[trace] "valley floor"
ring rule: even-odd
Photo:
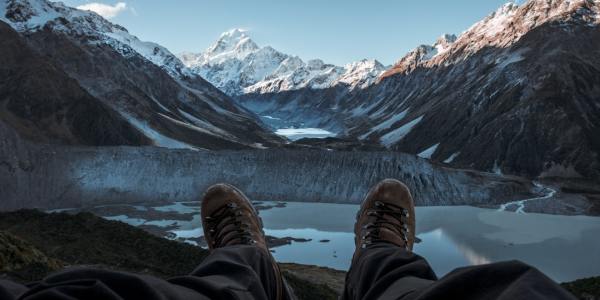
[[[26,282],[36,280],[67,265],[90,265],[100,268],[116,269],[154,275],[165,278],[189,273],[206,256],[206,251],[198,247],[157,237],[131,226],[118,222],[104,220],[91,214],[83,213],[74,215],[62,213],[48,214],[31,210],[23,210],[9,213],[0,213],[0,278]],[[300,299],[337,299],[343,286],[345,272],[316,266],[284,263],[281,268],[288,280],[295,290]],[[593,299],[600,296],[600,276],[563,284],[567,288],[581,299]],[[139,253],[144,253],[144,260],[140,260]],[[6,263],[8,257],[13,264]]]
[[[557,281],[566,281],[596,275],[600,265],[595,253],[600,252],[600,243],[593,236],[600,235],[600,217],[566,216],[532,213],[526,210],[515,212],[501,210],[497,208],[487,209],[464,206],[439,207],[417,207],[417,236],[419,241],[415,246],[415,251],[426,257],[438,275],[442,276],[458,267],[517,259],[537,267]],[[276,259],[281,262],[317,265],[342,270],[348,270],[354,247],[353,221],[359,205],[287,202],[254,202],[263,220],[269,244]],[[157,206],[149,205],[111,205],[84,209],[107,219],[124,222],[165,238],[205,247],[199,212],[199,202],[180,202],[169,205]],[[59,210],[74,213],[81,210]],[[543,248],[544,256],[538,255]]]

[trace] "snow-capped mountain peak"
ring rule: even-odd
[[[439,37],[434,45],[437,51],[436,55],[441,54],[448,50],[457,39],[457,36],[453,34],[445,34],[440,37]]]
[[[600,0],[531,0],[521,5],[510,2],[504,5],[481,21],[475,24],[460,36],[455,44],[455,50],[451,51],[448,56],[455,56],[455,60],[459,60],[478,51],[484,47],[496,47],[505,48],[517,42],[521,37],[535,28],[547,23],[557,21],[557,22],[574,21],[596,27],[599,23]],[[433,64],[439,63],[447,58],[443,57]]]
[[[420,45],[402,58],[395,64],[393,68],[384,73],[383,77],[389,76],[398,73],[405,73],[413,70],[422,63],[429,61],[438,56],[448,51],[456,41],[457,39],[456,35],[452,34],[444,34],[436,40],[436,42],[432,45]]]
[[[574,22],[583,24],[587,26],[598,26],[600,22],[600,0],[530,0],[521,5],[511,2],[505,4],[485,18],[472,26],[457,38],[445,35],[432,47],[425,45],[420,46],[408,54],[395,64],[396,65],[382,76],[386,77],[394,74],[409,72],[421,65],[425,66],[446,65],[462,61],[467,57],[476,53],[485,47],[507,48],[518,41],[524,35],[540,25],[555,21],[567,26],[565,22]]]
[[[259,50],[259,48],[254,41],[253,42],[247,34],[245,30],[239,29],[233,29],[222,34],[218,40],[212,46],[207,49],[202,57],[201,63],[218,63],[231,58],[243,59],[252,52]]]
[[[229,44],[237,44],[240,40],[248,38],[247,33],[246,35],[247,30],[238,28],[235,28],[228,31],[222,33],[218,41],[219,42]]]
[[[54,31],[70,34],[91,36],[95,37],[97,43],[108,44],[121,54],[126,57],[138,54],[165,70],[170,75],[175,78],[180,78],[196,75],[187,69],[179,59],[165,48],[155,43],[141,41],[121,26],[111,23],[94,12],[80,10],[67,6],[60,2],[52,2],[45,0],[0,0],[0,21],[6,22],[16,30],[21,32],[36,31],[46,27]]]
[[[269,46],[259,47],[249,36],[247,31],[239,29],[233,29],[222,34],[216,42],[203,53],[182,53],[180,57],[184,64],[229,95],[239,95],[247,93],[268,93],[305,88],[320,89],[330,87],[341,83],[356,87],[364,87],[375,82],[377,77],[386,69],[379,63],[362,61],[343,67],[328,64],[319,59],[313,59],[305,62],[298,57],[282,53]]]
[[[346,65],[345,68],[346,72],[338,79],[338,82],[348,85],[352,88],[365,88],[374,82],[376,82],[381,74],[385,72],[386,68],[383,64],[376,60],[363,59],[363,60],[351,63]]]

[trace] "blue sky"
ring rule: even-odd
[[[212,44],[222,32],[235,28],[249,29],[249,35],[260,45],[270,45],[285,53],[297,55],[304,59],[320,58],[330,63],[343,64],[364,58],[377,59],[386,64],[391,64],[418,45],[433,43],[437,37],[444,33],[460,33],[504,4],[507,0],[435,0],[424,1],[406,0],[305,0],[299,1],[281,0],[114,0],[61,0],[68,5],[76,6],[93,2],[114,6],[123,1],[112,13],[117,14],[110,20],[126,27],[133,34],[144,40],[156,42],[176,53],[184,51],[200,52]]]

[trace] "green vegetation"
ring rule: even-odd
[[[0,273],[5,273],[8,277],[13,278],[19,281],[30,281],[38,279],[48,273],[58,270],[63,267],[63,263],[55,259],[49,258],[40,251],[27,242],[20,239],[8,233],[0,231]]]
[[[88,213],[81,213],[74,215],[63,213],[49,214],[33,210],[22,210],[14,212],[0,214],[0,231],[5,231],[28,242],[47,256],[64,262],[70,265],[99,265],[120,270],[150,274],[164,278],[179,274],[188,274],[198,265],[207,254],[207,251],[191,245],[168,240],[149,234],[144,231],[120,222],[109,221]]]
[[[567,283],[563,283],[562,286],[564,287],[572,293],[578,298],[583,300],[596,300],[600,299],[600,277],[594,277],[582,279]]]

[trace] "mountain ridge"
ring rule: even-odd
[[[598,132],[598,118],[594,117],[598,98],[593,97],[599,61],[583,49],[599,49],[600,45],[588,40],[595,40],[599,32],[597,14],[600,9],[600,2],[583,0],[570,1],[564,0],[545,1],[532,0],[520,6],[507,4],[460,36],[444,54],[424,62],[412,71],[389,76],[388,84],[396,86],[387,91],[388,100],[378,101],[392,105],[400,119],[384,118],[378,126],[391,122],[389,129],[375,135],[377,139],[389,140],[388,145],[397,150],[418,154],[435,146],[432,155],[436,160],[450,162],[462,161],[463,166],[500,172],[505,171],[533,176],[592,177],[600,171],[598,156],[599,144],[593,132]],[[442,139],[453,145],[454,151],[448,151],[434,139]],[[455,114],[462,110],[465,117],[447,119],[448,112]],[[365,139],[372,135],[360,129],[354,132]],[[491,32],[489,23],[498,24],[501,28]],[[481,159],[493,151],[498,156]],[[459,109],[454,101],[460,103],[466,110]],[[481,117],[480,121],[469,121],[477,116]],[[563,127],[563,132],[555,131],[555,127]],[[573,74],[575,81],[564,75]],[[488,146],[472,146],[478,142]],[[518,157],[530,157],[528,162]],[[478,131],[485,131],[488,138]],[[467,72],[466,78],[460,74]]]
[[[239,29],[233,29],[223,33],[215,43],[202,53],[196,53],[186,52],[179,55],[184,64],[229,95],[234,96],[249,93],[266,93],[293,90],[307,87],[317,89],[325,88],[341,84],[345,84],[355,88],[363,88],[373,83],[386,68],[379,62],[375,60],[363,60],[348,64],[342,67],[328,64],[319,59],[313,59],[305,62],[297,56],[282,53],[269,46],[259,47],[250,37],[247,31]]]
[[[444,54],[422,62],[423,67],[431,67],[456,62],[469,56],[485,47],[494,47],[505,48],[517,42],[524,34],[541,25],[557,20],[572,21],[581,17],[580,21],[589,25],[598,24],[600,20],[597,16],[600,12],[598,0],[530,0],[520,6],[512,2],[508,2],[482,20],[473,25],[458,37]],[[397,65],[388,70],[382,77],[387,77],[403,70]]]
[[[266,94],[253,93],[235,97],[239,102],[260,115],[266,115],[335,132],[340,136],[359,139],[366,143],[381,143],[391,150],[410,153],[452,166],[534,177],[594,177],[600,174],[598,100],[600,62],[597,58],[598,45],[600,1],[586,0],[531,0],[521,5],[507,4],[460,35],[439,54],[434,52],[434,46],[419,47],[403,58],[374,84],[362,90],[351,90],[340,87],[317,90],[306,89]]]
[[[30,48],[62,70],[78,82],[80,86],[102,103],[118,113],[120,118],[126,121],[155,145],[161,147],[199,149],[228,149],[261,148],[276,145],[282,141],[266,129],[254,114],[236,104],[233,100],[187,68],[165,48],[155,43],[141,41],[127,32],[125,28],[111,23],[93,12],[83,11],[45,0],[0,0],[0,20],[6,22],[24,38]]]

